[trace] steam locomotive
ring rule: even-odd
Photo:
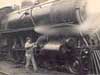
[[[1,24],[1,50],[8,51],[8,55],[14,59],[16,61],[23,61],[25,49],[24,48],[25,38],[28,36],[32,38],[33,42],[36,42],[38,46],[38,48],[36,48],[35,55],[37,62],[40,67],[43,67],[49,69],[54,69],[60,71],[65,71],[70,72],[75,74],[77,73],[81,74],[80,73],[84,74],[88,73],[89,69],[89,59],[91,51],[92,45],[96,45],[95,49],[96,48],[98,48],[99,42],[95,42],[97,41],[96,40],[98,41],[98,35],[95,36],[97,40],[91,39],[91,38],[88,34],[77,31],[77,27],[87,18],[87,14],[85,10],[85,8],[86,2],[83,0],[53,0],[55,1],[46,2],[35,5],[31,7],[25,8],[20,10],[14,11],[4,16],[6,17],[2,19]]]

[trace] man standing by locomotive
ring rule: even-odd
[[[25,68],[28,69],[29,69],[30,62],[32,61],[33,68],[35,72],[38,70],[36,62],[34,56],[34,50],[36,46],[34,42],[33,44],[32,41],[30,37],[27,37],[26,40],[25,46],[26,52],[25,53],[26,59],[26,63]]]

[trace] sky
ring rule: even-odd
[[[87,0],[87,11],[90,13],[100,13],[100,0]]]
[[[87,19],[79,26],[79,30],[85,32],[85,33],[89,32],[89,34],[92,33],[92,34],[95,33],[100,32],[100,0],[86,0],[87,2],[86,6],[87,14]]]

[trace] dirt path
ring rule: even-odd
[[[17,68],[14,66],[16,65],[10,62],[4,61],[0,61],[0,75],[71,75],[73,74],[62,73],[54,71],[50,72],[52,71],[48,71],[40,70],[39,72],[35,73],[33,71],[27,72],[24,67]]]

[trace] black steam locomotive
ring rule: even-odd
[[[92,49],[94,48],[97,49],[99,44],[100,43],[95,40],[99,41],[98,38],[99,38],[97,34],[96,35],[96,40],[92,39],[91,38],[89,35],[76,30],[76,27],[86,19],[87,15],[85,9],[85,1],[81,0],[71,0],[73,1],[67,0],[53,0],[55,1],[46,2],[35,5],[34,6],[12,12],[6,15],[5,16],[1,21],[1,47],[0,47],[2,51],[7,51],[8,55],[14,59],[16,61],[23,61],[25,49],[24,50],[25,38],[28,36],[32,38],[33,42],[37,42],[38,47],[37,47],[35,51],[35,55],[37,62],[40,67],[43,67],[49,69],[54,69],[60,71],[68,71],[72,73],[74,73],[85,74],[89,72],[89,68],[90,64],[89,63],[90,59],[89,59],[91,51],[91,47]],[[96,46],[95,48],[94,46],[95,44]]]

